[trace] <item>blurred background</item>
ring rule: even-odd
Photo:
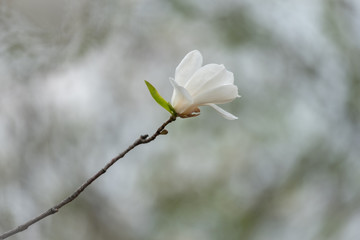
[[[222,107],[240,118],[235,121],[227,121],[213,110],[203,106],[200,116],[192,119],[179,119],[167,127],[169,134],[133,150],[86,190],[80,197],[60,211],[10,239],[41,239],[204,240],[220,239],[283,240],[359,240],[360,233],[360,0],[228,0],[224,1],[158,0],[78,0],[1,0],[0,5],[0,233],[5,232],[46,210],[70,195],[75,189],[142,134],[153,133],[170,115],[154,102],[143,81],[149,80],[167,100],[171,98],[172,88],[168,80],[185,54],[194,49],[201,50],[205,63],[222,63],[234,74],[241,98]]]

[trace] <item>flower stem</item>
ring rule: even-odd
[[[11,230],[0,235],[0,239],[2,240],[25,230],[32,225],[49,216],[56,213],[64,206],[71,202],[79,196],[88,186],[102,175],[116,162],[137,146],[139,145],[148,143],[156,139],[157,136],[161,135],[166,126],[170,123],[176,120],[176,117],[172,115],[168,120],[161,125],[150,138],[149,135],[142,135],[131,145],[124,151],[110,161],[101,169],[80,186],[79,188],[68,197],[59,203],[37,216],[23,224]]]

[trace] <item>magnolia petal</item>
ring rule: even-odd
[[[226,111],[220,107],[214,104],[205,104],[209,106],[210,106],[216,110],[218,112],[226,119],[231,120],[235,120],[239,118],[230,113]]]
[[[198,94],[199,95],[193,96],[194,105],[195,104],[200,105],[204,105],[209,103],[220,104],[229,102],[233,101],[237,96],[238,98],[238,89],[236,85],[232,85],[228,84],[230,85],[225,85],[203,91]]]
[[[201,91],[208,82],[215,82],[219,85],[218,80],[221,80],[222,77],[225,73],[226,68],[222,65],[216,64],[209,64],[202,67],[195,72],[191,77],[184,87],[188,90],[191,95],[194,95]],[[221,82],[220,85],[222,85]]]
[[[171,105],[172,105],[176,112],[176,113],[180,114],[184,112],[193,102],[193,100],[191,96],[188,92],[184,87],[178,85],[176,81],[174,79],[170,78],[170,82],[172,85],[174,89],[171,101]]]
[[[199,94],[208,90],[209,89],[213,89],[221,86],[228,85],[233,85],[234,81],[234,76],[232,72],[228,71],[224,68],[222,72],[218,74],[204,84],[202,88],[198,93]]]
[[[175,73],[175,80],[177,84],[183,87],[184,87],[187,82],[196,71],[201,67],[203,59],[201,54],[198,50],[194,50],[190,52],[185,56],[177,67]]]

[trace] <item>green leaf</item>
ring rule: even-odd
[[[175,116],[177,115],[175,110],[170,103],[167,102],[158,92],[154,86],[149,83],[149,82],[145,80],[145,82],[148,88],[151,95],[157,103],[170,113],[171,115]]]

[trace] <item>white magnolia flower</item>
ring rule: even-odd
[[[213,107],[216,110],[225,118],[231,120],[237,119],[237,117],[214,104],[221,104],[233,101],[235,98],[240,97],[238,94],[238,88],[234,84],[234,77],[232,72],[226,70],[225,65],[213,64],[202,66],[202,55],[197,49],[188,53],[176,68],[175,79],[169,79],[174,88],[171,104],[179,116],[185,118],[199,115],[200,111],[199,106],[206,105]]]

